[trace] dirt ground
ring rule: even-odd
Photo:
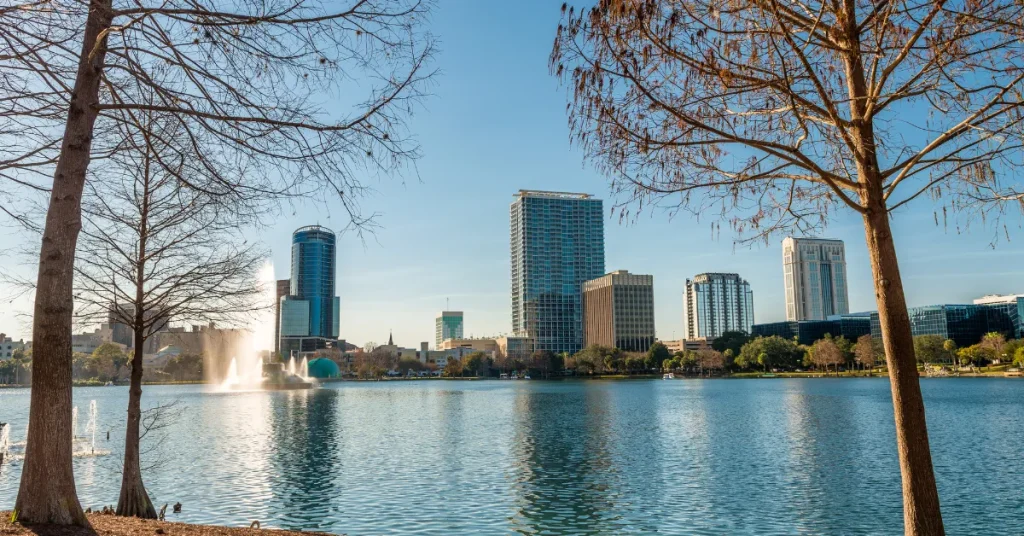
[[[198,525],[132,518],[126,518],[96,513],[87,514],[93,528],[73,527],[50,525],[33,525],[11,524],[11,512],[0,512],[0,536],[152,536],[156,535],[181,536],[304,536],[323,534],[311,532],[224,527],[220,526]]]

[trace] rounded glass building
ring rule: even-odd
[[[340,300],[335,295],[336,249],[336,235],[325,227],[316,225],[299,228],[292,234],[291,273],[289,293],[281,303],[281,351],[285,356],[291,351],[309,352],[324,347],[328,340],[337,340],[340,326]]]

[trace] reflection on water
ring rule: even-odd
[[[352,534],[892,534],[901,532],[900,484],[887,380],[808,380],[345,383],[307,392],[206,393],[197,387],[146,387],[145,405],[176,401],[186,409],[146,457],[146,482],[156,504],[182,502],[185,510],[173,520],[244,526],[257,519],[267,526]],[[923,382],[946,525],[950,534],[1024,533],[1019,456],[1024,442],[1024,381],[949,379]],[[117,501],[119,460],[123,443],[126,388],[76,388],[73,402],[82,408],[97,400],[97,448],[111,450],[114,456],[74,460],[82,504],[95,507]],[[0,421],[11,422],[13,442],[23,438],[28,411],[28,391],[0,389]],[[0,465],[0,510],[13,507],[22,462]]]

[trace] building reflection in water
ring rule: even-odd
[[[513,531],[524,533],[612,534],[616,532],[615,496],[618,492],[619,476],[611,458],[608,429],[610,425],[607,391],[595,382],[586,384],[584,389],[565,389],[556,385],[545,388],[518,388],[514,401],[514,429],[510,480],[515,498],[515,511],[509,520]]]
[[[269,459],[273,468],[270,498],[276,510],[270,514],[276,525],[292,529],[325,529],[337,517],[338,501],[334,500],[342,493],[334,477],[342,471],[341,448],[338,443],[339,393],[336,389],[313,389],[315,390],[272,393],[269,412],[270,432],[273,438],[274,450]]]

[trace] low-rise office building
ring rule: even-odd
[[[23,340],[15,341],[11,338],[6,336],[4,333],[0,333],[0,360],[4,360],[11,359],[16,351],[25,349],[25,344]]]
[[[796,339],[799,344],[810,345],[828,335],[837,338],[841,336],[852,342],[857,340],[860,336],[871,334],[871,313],[852,313],[854,314],[833,315],[824,320],[787,321],[752,325],[752,335],[761,337],[778,336],[787,339]]]
[[[437,349],[444,351],[459,348],[467,348],[473,351],[495,352],[498,348],[496,340],[492,338],[450,338],[444,340]]]
[[[685,351],[695,351],[712,347],[711,346],[711,341],[704,338],[697,339],[688,339],[668,340],[658,341],[664,344],[670,353],[673,353]]]
[[[990,331],[988,310],[985,305],[975,304],[944,304],[908,308],[912,334],[916,336],[923,335],[937,335],[945,339],[951,339],[960,347],[970,346],[979,342],[984,335]],[[876,338],[882,338],[879,315],[875,311],[871,316],[871,335]]]

